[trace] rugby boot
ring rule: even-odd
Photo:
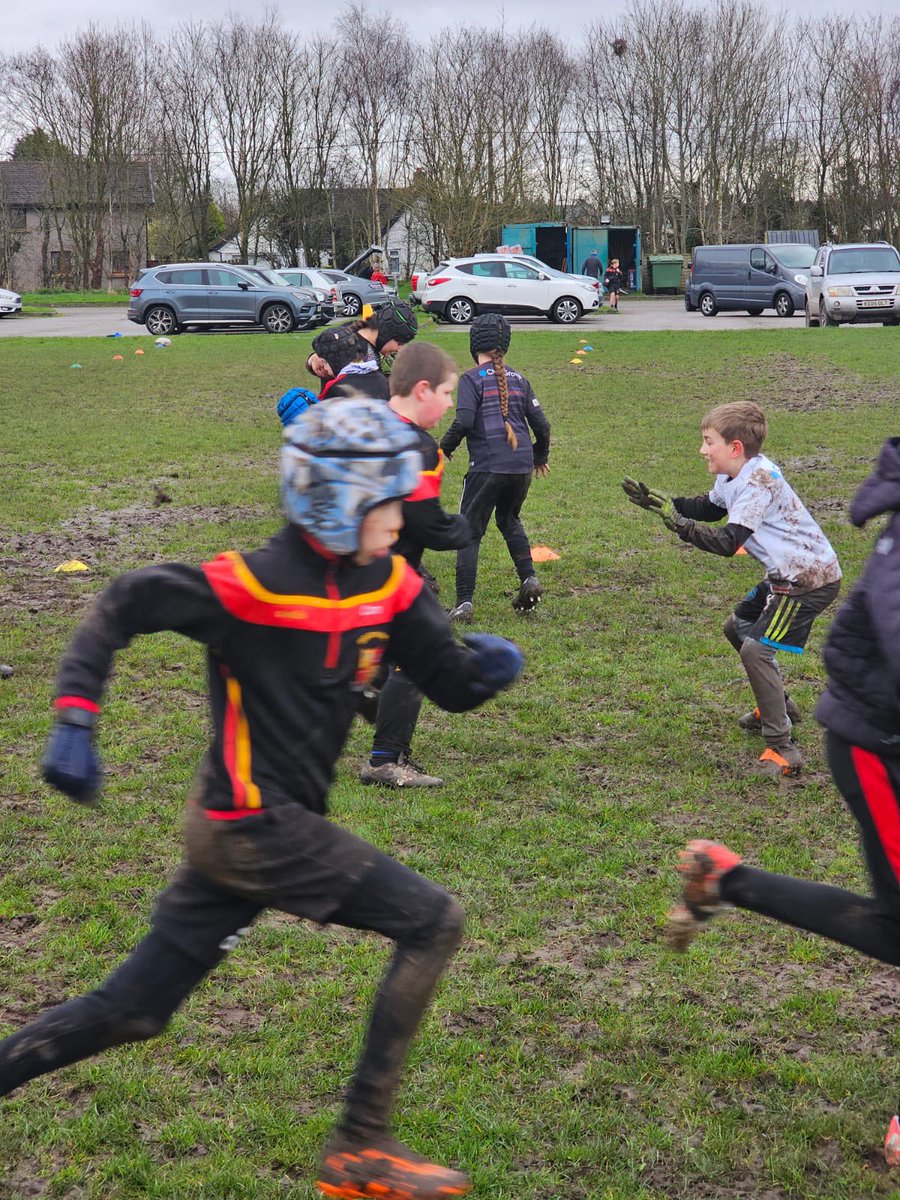
[[[536,576],[532,575],[523,580],[516,597],[511,604],[515,611],[523,613],[532,611],[540,601],[542,594],[542,588]]]
[[[465,1174],[433,1163],[387,1135],[362,1142],[338,1131],[329,1140],[323,1152],[316,1185],[324,1195],[344,1200],[443,1200],[464,1195],[471,1190],[471,1182]]]
[[[762,730],[760,711],[758,707],[740,717],[738,722],[740,727],[747,732],[758,733]],[[802,722],[802,712],[797,704],[785,692],[785,704],[787,715],[793,726]]]
[[[740,864],[741,857],[721,844],[705,839],[696,839],[689,842],[686,848],[680,852],[677,868],[682,877],[682,902],[670,909],[666,934],[668,942],[675,950],[685,950],[704,923],[727,905],[719,896],[719,883],[720,877]]]
[[[768,746],[758,760],[757,772],[763,775],[779,778],[792,778],[797,776],[801,773],[803,760],[800,750],[792,740],[785,744],[777,747]]]
[[[891,1120],[884,1141],[884,1155],[886,1163],[891,1167],[895,1168],[900,1167],[900,1120],[896,1114]]]
[[[401,753],[397,760],[388,760],[374,766],[370,761],[363,767],[359,774],[360,781],[365,784],[377,784],[394,788],[415,787],[438,787],[443,785],[443,778],[428,775],[422,767],[413,761],[408,755]]]
[[[458,623],[471,624],[474,619],[474,607],[472,601],[463,601],[448,611],[449,621]]]

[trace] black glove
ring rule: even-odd
[[[484,634],[470,634],[463,638],[464,643],[469,647],[475,656],[477,668],[485,682],[499,690],[511,686],[522,671],[524,664],[524,658],[520,649],[515,643],[494,635]]]
[[[640,481],[627,477],[622,482],[622,486],[629,500],[640,507],[645,508],[656,507],[650,500],[650,490],[646,484]]]
[[[101,779],[100,763],[93,746],[93,732],[97,718],[96,714],[77,708],[59,710],[56,723],[50,735],[41,766],[44,779],[52,786],[61,791],[78,803],[92,805],[96,803]]]

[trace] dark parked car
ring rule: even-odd
[[[260,326],[270,333],[286,333],[298,328],[309,328],[318,322],[318,306],[314,296],[300,289],[269,285],[261,279],[245,274],[241,268],[212,263],[185,263],[148,268],[131,287],[127,317],[136,323],[145,325],[151,335],[175,334],[188,327]]]

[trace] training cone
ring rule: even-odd
[[[133,353],[138,356],[142,356],[144,355],[144,351],[142,349],[138,349]]]
[[[531,547],[531,554],[533,562],[545,562],[560,560],[560,555],[549,547],[541,545]]]
[[[592,352],[594,349],[594,347],[590,345],[584,345],[582,350],[580,353]]]
[[[68,573],[85,572],[89,570],[89,566],[81,561],[72,559],[64,562],[53,568],[53,573]]]
[[[81,364],[79,363],[72,363],[70,369],[81,369]]]
[[[577,357],[570,360],[571,363],[577,365],[583,365],[583,359]]]
[[[122,354],[118,354],[113,356],[113,361],[124,361],[123,358]]]

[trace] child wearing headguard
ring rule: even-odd
[[[459,509],[472,528],[473,542],[458,552],[456,572],[456,605],[449,613],[451,620],[468,623],[474,619],[474,597],[480,544],[492,515],[504,538],[519,578],[519,588],[512,607],[518,612],[529,612],[540,602],[542,590],[535,573],[529,540],[519,516],[534,475],[547,476],[551,428],[528,379],[505,364],[504,356],[511,341],[511,328],[503,316],[487,312],[474,319],[470,329],[470,351],[476,365],[460,378],[455,419],[439,445],[448,460],[465,438],[470,458]]]
[[[379,400],[341,399],[310,407],[287,431],[282,457],[282,499],[288,523],[263,548],[247,555],[229,551],[202,565],[162,564],[124,574],[107,587],[76,631],[60,664],[55,705],[56,722],[42,766],[47,781],[79,803],[94,803],[102,778],[94,745],[103,693],[117,653],[137,635],[172,630],[206,646],[212,735],[187,804],[184,862],[157,903],[148,935],[95,991],[51,1009],[0,1043],[0,1096],[33,1078],[111,1047],[160,1034],[177,1008],[245,934],[267,906],[310,920],[377,932],[394,941],[393,957],[375,998],[369,1028],[340,1123],[325,1147],[316,1183],[329,1196],[378,1196],[386,1200],[434,1200],[467,1192],[467,1176],[421,1157],[393,1138],[389,1120],[408,1048],[439,978],[460,939],[464,915],[449,893],[327,819],[326,806],[335,766],[367,680],[387,650],[431,700],[450,711],[470,710],[513,682],[521,671],[522,656],[512,643],[482,634],[457,645],[444,615],[411,566],[390,552],[401,528],[402,500],[418,485],[421,467],[417,435]]]

